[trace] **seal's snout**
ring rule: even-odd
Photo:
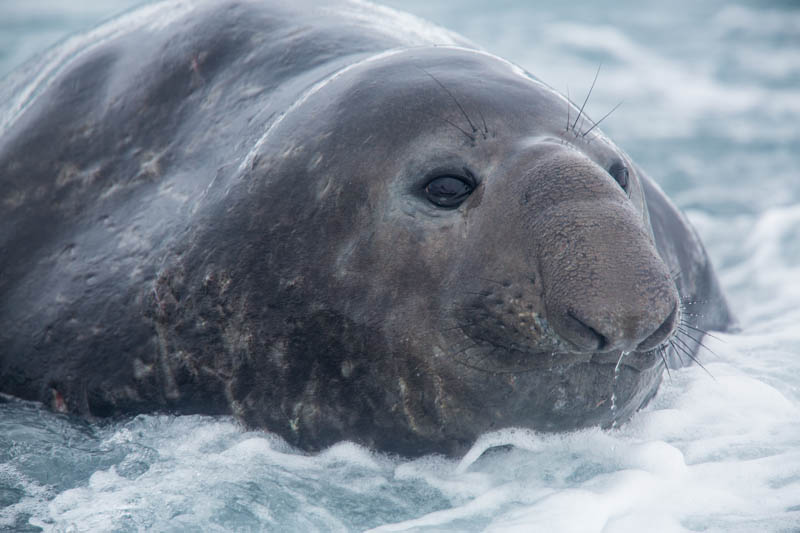
[[[548,320],[554,331],[570,350],[578,352],[649,351],[666,341],[674,332],[679,318],[677,289],[655,247],[634,210],[624,206],[613,207],[601,202],[565,203],[548,211],[549,218],[538,226],[544,245],[539,250],[539,264],[542,272]],[[572,214],[569,231],[549,226],[549,220]]]

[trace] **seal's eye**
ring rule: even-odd
[[[623,163],[618,161],[614,163],[609,167],[608,172],[618,183],[626,192],[628,191],[629,177],[629,172],[627,167]]]
[[[470,195],[474,188],[472,184],[460,177],[446,175],[434,178],[426,185],[425,190],[428,200],[439,207],[448,208],[457,208]]]

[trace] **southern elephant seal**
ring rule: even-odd
[[[732,319],[706,254],[694,231],[651,179],[564,97],[508,62],[472,47],[460,37],[393,11],[361,3],[330,4],[208,1],[149,5],[41,57],[6,80],[0,126],[0,392],[44,402],[61,411],[97,417],[139,412],[232,413],[252,426],[268,428],[307,451],[345,439],[404,454],[461,453],[484,431],[510,426],[565,430],[626,419],[656,392],[666,362],[695,352],[702,330],[723,329]],[[688,329],[681,301],[701,302]]]

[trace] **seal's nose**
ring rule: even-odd
[[[637,204],[603,168],[573,150],[553,150],[533,165],[525,194],[537,199],[539,208],[532,215],[531,231],[535,236],[537,265],[541,275],[548,323],[568,348],[578,352],[647,351],[660,345],[674,332],[679,314],[677,288],[657,250],[642,206]]]
[[[634,209],[623,205],[609,206],[601,202],[584,202],[580,204],[562,204],[551,209],[537,227],[541,241],[538,259],[543,282],[547,319],[556,334],[573,350],[580,352],[647,351],[658,346],[673,334],[679,317],[677,289],[644,226],[640,216]]]
[[[568,309],[559,317],[552,317],[552,325],[560,337],[582,352],[631,351],[648,351],[658,346],[671,336],[676,327],[678,308],[675,304],[663,320],[653,319],[651,313],[632,313],[625,317],[609,311],[607,308],[599,312],[595,311],[582,318],[576,310]]]

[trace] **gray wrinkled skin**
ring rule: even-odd
[[[697,339],[676,331],[688,301],[693,303],[691,323],[702,329],[723,329],[732,321],[706,253],[692,229],[657,186],[616,146],[585,120],[567,129],[567,102],[558,94],[505,61],[467,47],[456,35],[370,6],[343,4],[330,9],[297,3],[291,8],[260,2],[212,2],[178,8],[169,4],[149,7],[83,39],[68,53],[50,52],[6,81],[0,126],[0,393],[42,401],[60,411],[96,417],[151,411],[233,413],[251,426],[268,428],[304,449],[315,450],[344,439],[403,454],[461,453],[484,431],[517,425],[547,431],[611,424],[628,417],[655,393],[664,369],[659,349],[676,337],[694,352]],[[456,209],[437,208],[426,196],[425,185],[441,174],[471,179],[475,191]],[[615,180],[621,167],[629,171],[625,188]]]

